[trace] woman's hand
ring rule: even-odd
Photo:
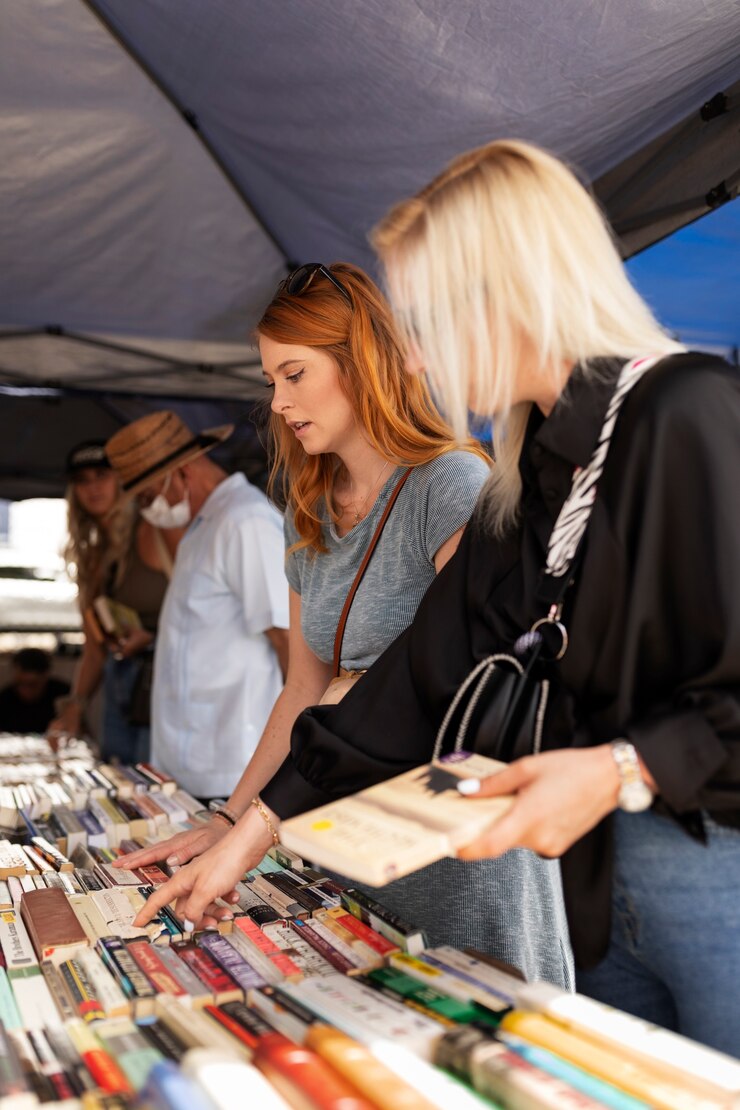
[[[480,781],[480,789],[470,793],[470,804],[475,805],[478,798],[513,794],[517,797],[510,810],[474,842],[459,850],[458,857],[469,860],[499,856],[511,848],[524,847],[546,857],[559,857],[617,806],[620,781],[610,745],[602,745],[594,748],[554,751],[520,759],[502,771]]]
[[[164,860],[169,867],[182,866],[197,856],[201,856],[220,842],[229,833],[229,828],[223,820],[214,818],[198,827],[178,834],[156,844],[122,856],[113,861],[113,867],[134,869]]]
[[[263,820],[255,810],[245,816],[242,821],[205,854],[181,869],[166,883],[157,887],[132,923],[137,927],[144,927],[163,906],[175,902],[175,913],[185,922],[187,931],[205,927],[217,920],[231,917],[230,912],[213,904],[217,897],[227,897],[235,902],[234,888],[247,872],[259,863],[273,842],[272,837]]]
[[[46,737],[53,751],[57,751],[61,740],[69,736],[81,736],[82,707],[78,702],[70,701],[64,707],[55,719],[50,722],[46,732]]]
[[[140,653],[152,643],[154,638],[151,633],[143,629],[135,629],[118,638],[114,645],[114,650],[117,656],[124,658],[130,658]]]

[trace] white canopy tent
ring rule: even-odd
[[[457,152],[504,134],[532,139],[575,161],[591,179],[632,252],[736,195],[740,174],[740,8],[735,0],[593,0],[219,0],[0,0],[0,496],[25,496],[60,486],[61,449],[86,435],[108,433],[86,425],[97,405],[118,423],[171,397],[249,403],[259,394],[259,368],[247,335],[279,280],[295,262],[345,259],[373,268],[366,232],[391,203],[418,187]],[[191,406],[192,425],[206,423]],[[72,419],[72,399],[85,417]]]

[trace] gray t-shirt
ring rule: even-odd
[[[490,472],[484,461],[467,451],[453,451],[413,469],[392,510],[351,607],[343,639],[341,665],[349,670],[369,667],[387,646],[410,625],[422,598],[435,576],[434,556],[447,539],[469,520],[480,490]],[[302,632],[309,647],[322,661],[331,662],[337,626],[345,599],[383,510],[403,470],[400,466],[389,476],[368,516],[341,538],[328,518],[322,530],[328,554],[316,554],[305,547],[286,556],[286,575],[290,585],[301,597]],[[286,550],[299,539],[290,509],[285,518]]]

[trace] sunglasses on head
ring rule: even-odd
[[[310,286],[317,274],[319,274],[329,280],[340,292],[352,307],[352,300],[347,289],[330,271],[327,267],[320,263],[309,263],[294,269],[281,285],[281,289],[292,295],[298,296],[304,293]]]

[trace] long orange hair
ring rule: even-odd
[[[406,373],[404,347],[385,297],[367,274],[349,263],[335,263],[329,268],[351,296],[351,306],[339,290],[319,272],[304,293],[292,296],[281,286],[257,325],[256,332],[277,342],[319,348],[331,355],[337,363],[340,383],[369,441],[386,462],[407,467],[421,465],[444,453],[462,447],[491,462],[478,443],[472,439],[459,442],[434,405],[424,379]],[[338,460],[333,454],[311,456],[305,452],[282,418],[272,413],[270,419],[271,463],[270,490],[280,485],[285,501],[293,511],[296,528],[301,539],[294,549],[309,547],[318,552],[326,552],[319,509],[322,499],[335,522],[339,519],[332,495]]]

